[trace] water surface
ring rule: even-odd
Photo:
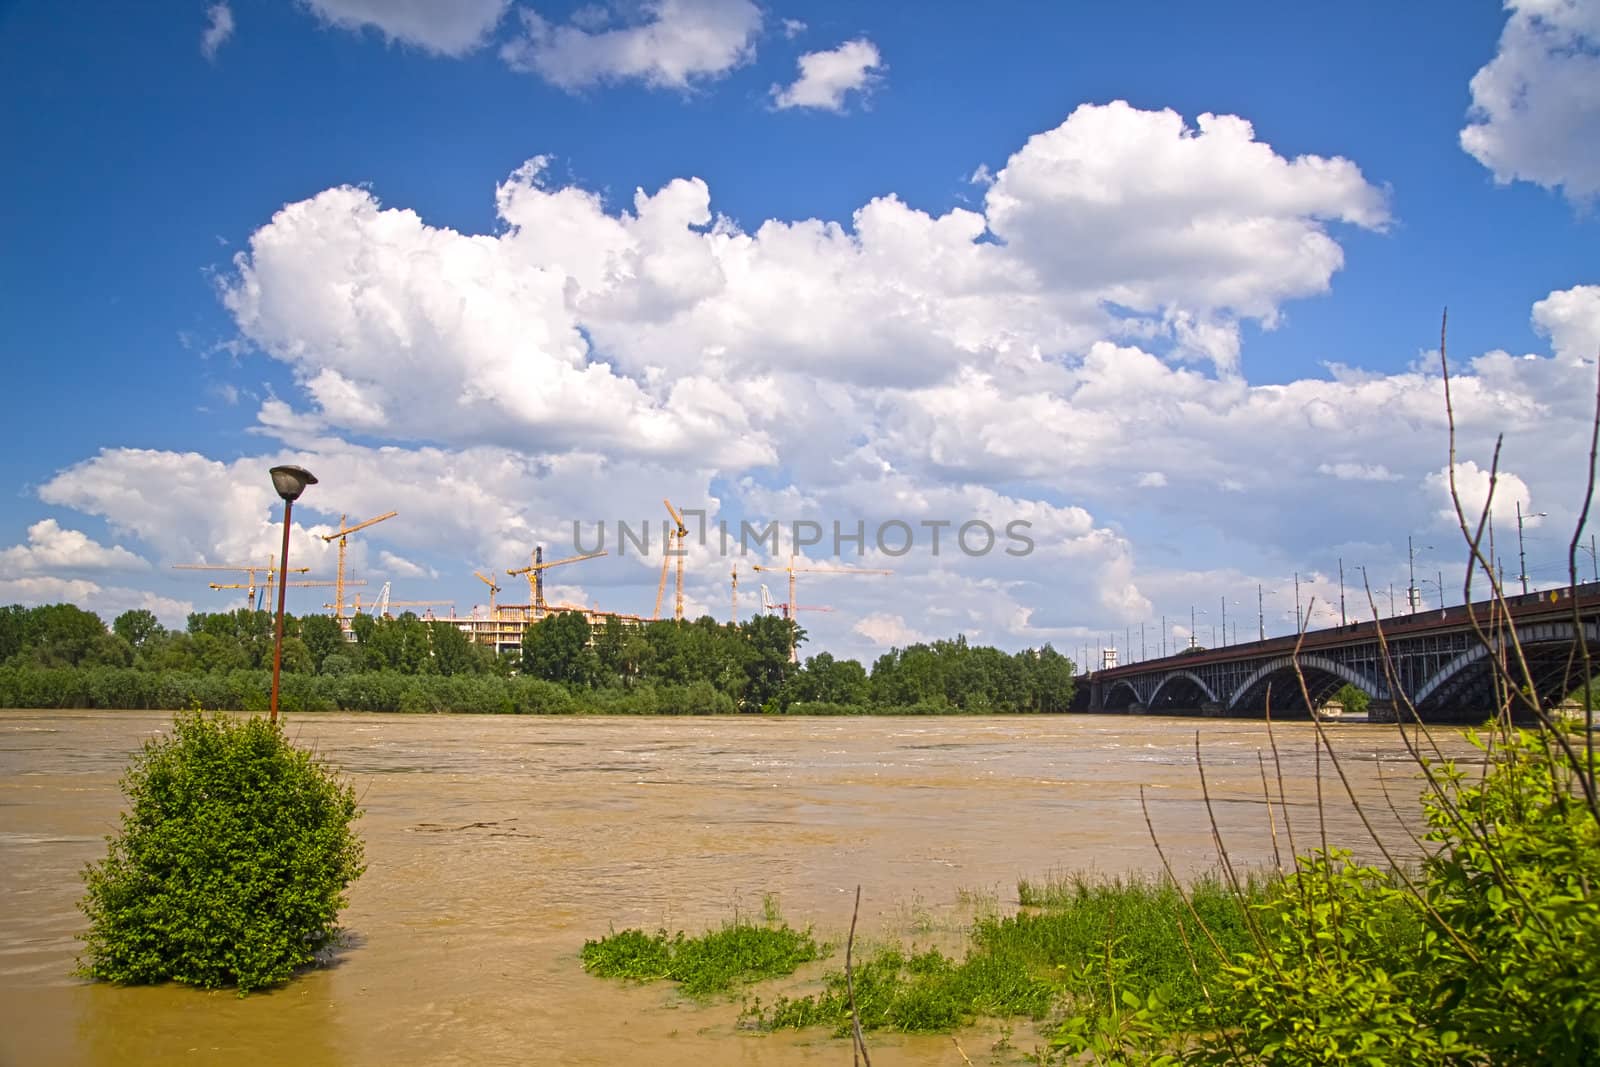
[[[787,1064],[848,1062],[848,1044],[819,1033],[760,1036],[737,1030],[738,997],[697,1005],[663,985],[629,986],[585,976],[576,957],[584,940],[627,925],[697,932],[777,895],[787,919],[842,944],[856,884],[864,887],[860,935],[951,942],[974,905],[1015,908],[1017,877],[1084,868],[1110,874],[1161,869],[1140,805],[1141,786],[1167,861],[1186,874],[1212,866],[1216,853],[1194,757],[1198,729],[1214,816],[1235,863],[1266,864],[1289,845],[1282,810],[1269,823],[1258,753],[1272,754],[1263,722],[1108,716],[904,718],[580,718],[326,714],[291,717],[289,732],[347,773],[362,796],[368,871],[351,889],[347,944],[330,967],[310,972],[278,991],[244,998],[171,986],[121,989],[73,979],[82,866],[102,856],[123,804],[117,781],[132,751],[171,722],[168,713],[0,711],[0,1065],[365,1065],[517,1063]],[[1396,726],[1334,725],[1332,739],[1368,815],[1397,846],[1409,841],[1384,796],[1415,826],[1417,784]],[[1329,839],[1376,857],[1325,755],[1317,761],[1309,723],[1275,727],[1293,834],[1302,851],[1321,840],[1315,797],[1320,769]],[[872,1037],[882,1063],[962,1064],[949,1038]],[[986,1056],[999,1028],[988,1025],[961,1037],[974,1061]],[[807,989],[816,969],[758,992]],[[1031,1024],[1018,1023],[1013,1041],[1025,1051],[1036,1041]]]

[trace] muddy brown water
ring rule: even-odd
[[[1212,866],[1216,856],[1193,753],[1199,730],[1213,812],[1236,863],[1270,863],[1273,851],[1257,756],[1270,743],[1263,722],[1074,716],[915,719],[549,718],[335,714],[292,716],[288,730],[344,771],[363,795],[368,871],[351,889],[346,944],[333,961],[274,992],[247,997],[175,987],[117,988],[72,978],[82,866],[101,857],[122,805],[118,779],[132,751],[171,722],[164,713],[0,711],[0,1063],[21,1065],[292,1064],[296,1067],[423,1064],[848,1064],[849,1044],[821,1032],[760,1035],[738,1029],[739,997],[689,1002],[662,983],[634,987],[585,975],[577,957],[585,939],[628,926],[697,932],[741,913],[760,914],[763,894],[776,894],[785,918],[842,945],[856,885],[864,887],[859,936],[955,944],[975,908],[1016,908],[1016,879],[1084,868],[1109,875],[1160,870],[1140,806],[1141,786],[1167,858],[1185,875]],[[1414,826],[1418,785],[1395,726],[1338,724],[1330,732],[1358,795],[1392,842],[1409,840],[1382,797],[1384,784]],[[1280,724],[1275,732],[1298,845],[1314,845],[1317,831],[1312,727]],[[962,1064],[949,1037],[872,1036],[876,1064]],[[1375,854],[1323,756],[1329,840]],[[968,1055],[985,1060],[1006,1029],[991,1023],[961,1035]],[[751,993],[804,992],[843,955]],[[1009,1038],[1022,1051],[1039,1043],[1038,1030],[1020,1021]]]

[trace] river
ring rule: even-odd
[[[1257,753],[1271,754],[1264,722],[1101,716],[901,718],[570,718],[329,714],[291,716],[288,732],[348,774],[362,796],[368,872],[351,888],[346,943],[331,963],[276,991],[248,997],[176,987],[117,988],[73,979],[82,866],[101,857],[122,805],[118,779],[132,751],[171,722],[165,713],[0,711],[0,1065],[290,1064],[296,1067],[641,1062],[666,1065],[848,1063],[850,1045],[821,1033],[758,1035],[737,1029],[738,997],[694,1004],[661,983],[634,987],[585,975],[577,958],[583,941],[629,925],[696,932],[742,913],[760,915],[763,894],[776,894],[785,918],[842,945],[856,884],[863,886],[860,935],[954,943],[973,907],[1015,908],[1017,878],[1081,869],[1112,875],[1161,869],[1140,805],[1141,786],[1167,858],[1184,875],[1212,866],[1216,856],[1194,756],[1198,731],[1214,814],[1235,863],[1268,864],[1274,854]],[[1383,797],[1386,784],[1407,824],[1417,823],[1415,772],[1396,726],[1333,724],[1329,734],[1365,810],[1391,842],[1410,841]],[[1302,851],[1317,842],[1315,745],[1308,722],[1275,727],[1293,830]],[[1328,839],[1377,858],[1325,755],[1320,759]],[[949,1038],[870,1035],[876,1063],[962,1064]],[[969,1056],[981,1062],[1003,1029],[989,1024],[961,1036]],[[759,991],[799,990],[843,955]],[[1038,1039],[1025,1021],[1011,1039],[1025,1051]],[[1274,804],[1280,847],[1287,853],[1282,814]]]

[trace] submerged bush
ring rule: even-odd
[[[242,721],[194,712],[177,716],[171,735],[151,739],[133,759],[121,783],[129,804],[104,860],[85,868],[86,895],[79,905],[89,919],[81,975],[124,984],[173,980],[208,988],[233,985],[243,992],[283,982],[333,940],[346,887],[364,871],[362,844],[350,825],[360,814],[353,790],[331,770],[288,741],[280,726],[258,717]]]

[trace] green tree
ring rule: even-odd
[[[1365,715],[1370,707],[1370,698],[1366,692],[1352,684],[1346,683],[1335,693],[1332,700],[1341,704],[1345,712],[1355,715]]]
[[[0,609],[0,664],[4,664],[20,653],[26,644],[29,614],[28,609],[15,604]]]
[[[149,638],[163,634],[165,631],[154,613],[146,609],[131,609],[116,617],[112,624],[112,631],[136,650],[141,648]]]
[[[98,615],[80,609],[70,604],[63,603],[34,608],[27,614],[24,626],[24,641],[27,646],[26,653],[36,665],[48,667],[72,667],[84,662],[99,645],[100,640],[107,632],[104,624]]]
[[[438,674],[449,676],[479,673],[482,669],[482,660],[477,656],[468,635],[454,624],[447,621],[436,621],[426,624],[429,631],[434,670]]]
[[[525,630],[523,644],[522,673],[531,677],[580,687],[591,685],[597,673],[597,662],[594,652],[588,647],[591,633],[587,618],[580,612],[561,612],[548,615]]]
[[[312,661],[314,670],[321,672],[327,656],[343,649],[345,644],[342,631],[337,619],[329,615],[313,614],[300,619],[300,638],[304,642]]]
[[[149,741],[133,760],[122,782],[129,805],[104,860],[85,869],[86,897],[79,903],[89,920],[81,971],[88,977],[126,984],[174,980],[209,988],[235,984],[242,992],[286,981],[334,937],[347,886],[364,871],[362,844],[350,825],[360,815],[354,791],[325,766],[287,740],[280,726],[258,717],[243,721],[194,714],[178,715],[170,735]]]
[[[798,668],[789,658],[791,636],[798,644],[802,632],[791,622],[774,615],[761,614],[739,625],[747,652],[744,665],[747,682],[745,701],[747,705],[760,709],[777,700],[789,679]]]
[[[1034,673],[1034,693],[1038,710],[1045,712],[1064,712],[1069,710],[1075,692],[1075,678],[1074,667],[1071,661],[1046,644],[1039,650]]]
[[[792,691],[794,700],[857,706],[865,705],[871,696],[866,670],[855,660],[836,660],[830,653],[820,652],[807,660],[803,669],[795,675]]]

